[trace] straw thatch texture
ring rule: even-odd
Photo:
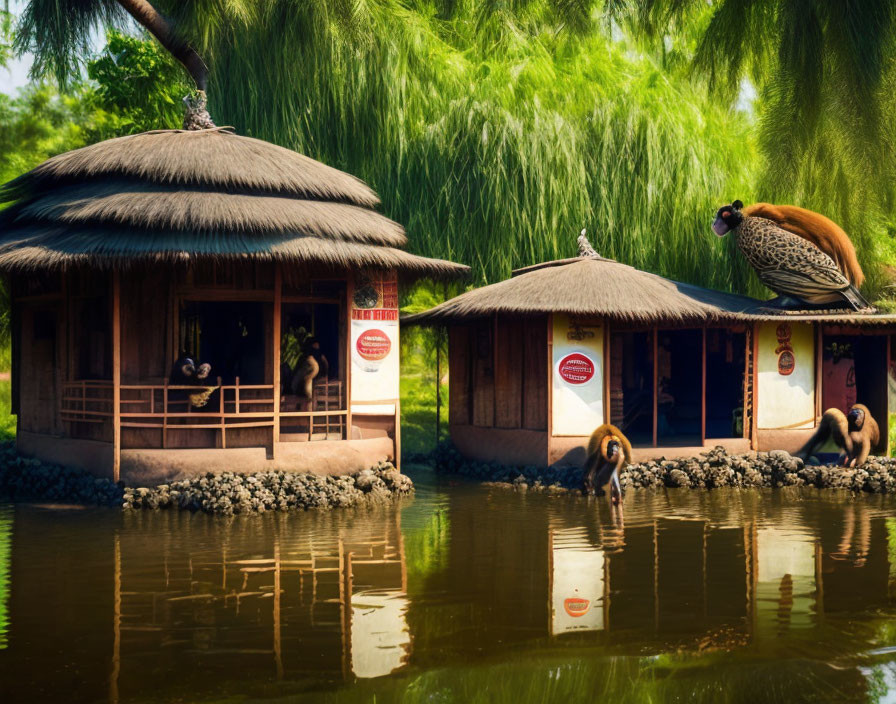
[[[55,156],[7,184],[0,193],[1,200],[6,190],[16,196],[23,191],[30,193],[64,183],[76,183],[99,177],[129,177],[139,181],[170,185],[207,187],[213,190],[252,190],[296,196],[301,198],[351,203],[365,207],[375,207],[380,201],[372,189],[355,177],[285,148],[218,128],[198,131],[166,130],[149,132],[112,139]]]
[[[421,257],[396,248],[300,236],[245,236],[237,234],[198,235],[172,231],[152,231],[135,237],[131,231],[106,227],[28,227],[17,230],[18,239],[0,243],[0,267],[19,270],[54,268],[76,264],[100,267],[122,267],[130,261],[185,262],[194,259],[245,259],[292,262],[310,262],[341,268],[364,267],[392,269],[419,276],[441,277],[466,273],[466,267],[448,261]]]
[[[466,292],[427,311],[404,318],[403,322],[414,324],[433,324],[457,322],[498,314],[511,315],[532,315],[556,312],[607,318],[619,322],[639,324],[700,324],[729,321],[753,321],[786,319],[790,321],[819,320],[848,324],[896,324],[895,315],[814,314],[782,315],[764,308],[764,301],[676,282],[602,257],[583,257],[543,263],[515,271],[511,279]]]
[[[104,181],[85,185],[60,187],[0,216],[0,225],[25,224],[44,221],[87,225],[101,223],[111,223],[141,228],[181,230],[185,232],[220,231],[247,233],[292,233],[341,240],[400,247],[407,243],[403,227],[373,210],[343,203],[307,200],[278,196],[262,196],[194,190],[168,190],[160,186]]]
[[[362,181],[294,152],[260,141],[216,129],[193,132],[175,130],[145,133],[111,140],[53,157],[0,189],[0,200],[11,203],[0,215],[0,269],[33,270],[77,265],[121,267],[135,261],[182,262],[197,259],[246,259],[309,262],[343,268],[362,267],[393,268],[406,275],[445,277],[465,274],[469,268],[454,263],[420,257],[398,249],[408,243],[402,226],[371,209],[379,199]]]

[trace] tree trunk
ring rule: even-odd
[[[207,82],[208,68],[196,51],[188,44],[176,36],[170,23],[148,0],[118,0],[119,4],[141,25],[149,31],[177,60],[181,62],[193,79],[198,90],[205,91]]]

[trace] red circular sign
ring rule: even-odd
[[[588,357],[579,353],[572,353],[563,358],[559,363],[558,372],[562,379],[571,384],[583,384],[591,380],[595,373],[595,363]]]
[[[389,354],[391,347],[391,342],[386,333],[379,329],[371,329],[362,333],[358,338],[356,344],[356,348],[359,354],[363,359],[373,361],[382,360]]]

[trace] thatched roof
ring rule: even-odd
[[[774,320],[811,321],[817,320],[845,324],[896,324],[896,315],[862,315],[846,311],[842,314],[780,314],[763,307],[764,301],[677,282],[598,256],[586,256],[544,263],[516,270],[510,279],[466,292],[427,311],[403,318],[403,322],[414,324],[437,324],[467,321],[496,314],[525,316],[552,313],[565,313],[605,318],[620,322],[638,324],[697,325],[718,322]]]
[[[40,269],[71,265],[120,266],[133,261],[183,261],[198,258],[245,258],[315,263],[344,267],[387,267],[415,276],[449,276],[467,273],[468,268],[451,262],[420,257],[400,250],[407,242],[402,226],[373,210],[379,201],[375,193],[359,179],[285,148],[220,129],[192,131],[166,130],[113,139],[56,156],[0,188],[0,203],[11,203],[0,215],[0,269]]]

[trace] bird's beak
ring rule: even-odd
[[[718,216],[711,227],[717,236],[722,237],[726,235],[729,231],[729,226]]]

